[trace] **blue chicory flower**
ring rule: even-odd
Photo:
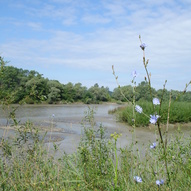
[[[160,182],[161,185],[164,184],[164,180],[162,178]]]
[[[150,148],[153,149],[156,147],[156,143],[154,142],[151,146],[150,144]]]
[[[159,187],[160,185],[160,180],[157,180],[156,183]]]
[[[156,105],[160,105],[160,102],[158,98],[154,98],[153,100],[153,104]]]
[[[144,43],[143,42],[140,46],[140,47],[143,51],[146,47],[146,44]]]
[[[55,114],[52,114],[53,119],[55,116]]]
[[[161,180],[157,180],[156,183],[159,187],[161,185],[164,184],[164,180],[162,178]]]
[[[155,124],[156,123],[158,118],[159,118],[159,115],[150,115],[150,121],[149,119],[150,123]]]
[[[133,78],[137,77],[138,74],[135,69],[134,71],[131,72],[133,73],[131,73],[133,77]]]
[[[143,110],[138,104],[137,106],[136,104],[135,109],[138,113],[142,113],[142,109]]]
[[[142,181],[141,177],[137,176],[135,176],[134,179],[137,183],[141,183]]]

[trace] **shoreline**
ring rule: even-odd
[[[38,130],[39,136],[44,136],[46,133],[46,136],[44,138],[44,143],[59,142],[64,140],[64,134],[68,132],[63,131],[65,130],[61,128],[53,128],[43,127],[39,127],[35,126]],[[3,132],[2,137],[11,138],[15,135],[14,134],[18,132],[19,128],[23,127],[22,126],[22,125],[18,126],[0,126],[0,129],[4,131]],[[21,132],[27,132],[21,129]],[[28,130],[27,133],[29,133],[32,131]],[[33,134],[35,131],[36,130],[32,130]]]
[[[30,107],[35,106],[58,106],[73,105],[88,105],[86,106],[93,105],[120,105],[118,106],[122,105],[126,105],[127,103],[128,102],[123,102],[119,104],[120,103],[114,102],[102,102],[95,104],[97,103],[86,104],[82,102],[74,102],[72,103],[62,103],[50,104],[46,103],[30,104],[24,104],[26,103],[22,104],[17,103],[15,104],[11,104],[8,106],[32,106]],[[1,107],[4,105],[0,104],[0,108]]]
[[[56,132],[65,133],[64,129],[62,128],[43,126],[38,126],[32,125],[40,131],[37,132]],[[17,126],[0,126],[0,129],[9,130],[15,130],[15,131],[24,126],[25,125],[21,125]],[[30,132],[29,130],[28,132]]]

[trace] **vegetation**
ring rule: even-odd
[[[171,111],[169,117],[169,123],[173,124],[176,123],[186,123],[191,122],[191,103],[185,102],[174,102],[171,106]],[[120,107],[117,109],[115,109],[108,112],[111,114],[115,114],[117,118],[118,121],[125,122],[132,126],[134,123],[134,121],[132,121],[133,117],[133,105],[129,105],[125,107]],[[138,126],[147,126],[150,124],[149,120],[150,119],[144,116],[146,115],[140,115],[139,113],[135,113],[135,125]],[[153,112],[152,103],[147,101],[140,101],[136,103],[143,108],[144,108],[144,114],[146,114],[148,116]],[[161,108],[161,112],[160,121],[161,123],[165,124],[167,120],[168,108],[168,102],[164,102]],[[159,113],[159,105],[156,109],[157,113]]]
[[[70,82],[66,84],[62,84],[56,80],[50,80],[44,77],[36,71],[32,70],[31,71],[27,70],[19,69],[15,67],[11,66],[7,66],[5,62],[1,56],[0,61],[0,65],[1,69],[0,76],[0,102],[7,96],[12,97],[9,99],[10,103],[25,103],[29,104],[42,103],[47,103],[51,104],[56,103],[65,103],[82,102],[86,104],[94,103],[107,102],[113,100],[117,101],[118,103],[126,101],[123,95],[122,97],[121,90],[127,99],[132,101],[134,95],[132,85],[122,86],[120,92],[119,88],[115,88],[113,92],[110,92],[109,88],[104,86],[100,87],[97,83],[93,86],[88,89],[80,83],[73,84]],[[148,89],[148,82],[142,81],[136,88],[135,100],[138,101],[143,100],[150,101],[150,95]],[[191,102],[191,92],[186,92],[182,97],[181,95],[180,101]],[[156,91],[153,87],[152,89],[152,93],[160,97],[163,91],[160,89]],[[176,97],[182,92],[178,91],[172,91],[172,99],[176,99]],[[170,93],[169,91],[165,90],[164,96],[164,100],[168,100]]]
[[[78,148],[76,152],[70,155],[64,154],[56,159],[54,154],[59,151],[58,143],[54,143],[54,150],[50,150],[44,146],[44,140],[35,127],[31,123],[27,123],[18,128],[17,134],[14,140],[9,139],[5,137],[1,138],[0,151],[1,156],[0,163],[0,186],[1,190],[61,190],[76,190],[80,191],[99,190],[121,191],[130,190],[150,191],[161,190],[189,190],[191,185],[191,167],[190,153],[191,139],[184,140],[181,131],[177,136],[169,142],[166,152],[167,154],[166,158],[168,163],[168,171],[170,174],[170,183],[166,175],[166,171],[164,167],[165,154],[163,151],[163,144],[159,142],[155,148],[151,149],[149,144],[144,147],[145,157],[139,151],[135,151],[136,144],[132,144],[125,148],[117,148],[116,144],[120,135],[115,133],[109,137],[105,135],[105,129],[101,124],[99,128],[95,128],[94,113],[93,109],[89,109],[82,123],[84,128],[83,134]],[[164,184],[156,184],[156,180],[164,180]],[[141,177],[140,182],[135,178],[137,176]]]
[[[133,94],[133,85],[123,86],[119,88],[115,88],[112,94],[112,98],[119,101],[126,102],[127,100],[128,99],[131,103],[133,100],[134,95],[135,97],[135,101],[151,101],[151,97],[149,88],[149,84],[148,81],[142,81],[142,82],[138,84],[135,88],[135,92]],[[187,92],[174,90],[169,91],[165,89],[164,91],[163,89],[155,90],[154,88],[150,88],[152,89],[152,95],[155,95],[155,97],[159,97],[160,98],[163,94],[163,99],[164,101],[168,101],[169,99],[170,93],[172,94],[171,99],[174,100],[178,99],[181,102],[191,102],[191,91],[187,91]],[[123,92],[124,96],[121,94],[121,90]],[[181,96],[179,95],[182,94]]]
[[[43,75],[33,70],[30,71],[21,69],[11,66],[7,66],[2,57],[0,60],[1,73],[0,74],[0,101],[3,101],[7,95],[11,96],[10,103],[25,103],[29,104],[40,103],[71,103],[80,101],[86,103],[86,104],[103,102],[104,101],[110,101],[111,99],[109,88],[101,87],[97,83],[88,89],[80,83],[73,84],[70,82],[66,84],[62,84],[56,80],[50,80],[43,77]]]
[[[5,137],[1,137],[0,150],[0,188],[4,190],[81,190],[85,191],[94,190],[126,191],[131,190],[149,191],[162,190],[190,190],[191,184],[191,166],[190,153],[191,141],[190,137],[184,137],[179,128],[175,137],[171,138],[168,137],[168,127],[170,122],[176,122],[181,119],[185,122],[190,121],[190,103],[186,102],[176,102],[179,100],[189,101],[189,92],[186,94],[187,87],[191,82],[187,83],[184,92],[168,92],[165,88],[165,83],[163,90],[157,92],[151,87],[150,74],[147,67],[148,63],[145,58],[145,44],[141,42],[140,46],[143,51],[143,63],[147,74],[146,81],[136,88],[136,72],[133,73],[132,88],[132,94],[129,94],[130,86],[127,86],[128,91],[126,92],[126,87],[122,87],[115,91],[113,96],[116,96],[118,90],[122,94],[120,101],[128,101],[128,107],[122,111],[122,117],[132,125],[132,143],[124,148],[117,148],[117,142],[121,135],[115,132],[110,137],[106,135],[104,127],[101,125],[97,129],[94,117],[94,111],[90,108],[87,112],[82,122],[84,129],[80,143],[76,152],[70,155],[65,154],[57,159],[54,154],[59,150],[59,145],[53,142],[54,150],[50,150],[44,144],[44,136],[38,133],[38,129],[29,122],[20,126],[15,117],[15,110],[12,111],[8,117],[12,119],[16,128],[17,132],[14,140]],[[16,85],[20,78],[16,75],[18,78],[6,80],[9,75],[4,71],[7,69],[3,60],[1,58],[0,85],[1,97],[3,108],[9,107],[9,103],[14,103],[17,97],[17,101],[28,99],[39,103],[43,98],[51,103],[62,100],[69,99],[81,99],[81,94],[74,93],[74,86],[78,92],[82,90],[80,84],[74,85],[70,83],[65,86],[56,81],[50,81],[46,79],[46,83],[40,74],[36,73],[31,79],[27,77],[32,75],[26,75],[26,82],[23,86],[25,93],[23,93],[23,88],[19,95],[20,85]],[[149,122],[157,127],[155,133],[156,142],[147,144],[140,149],[137,144],[136,133],[136,125],[147,125],[149,117]],[[100,89],[103,93],[106,90],[96,85],[88,90],[84,89],[89,97],[85,97],[93,100],[100,99],[105,100],[106,94],[102,96],[98,93]],[[166,121],[166,129],[162,133],[161,124]],[[113,73],[116,79],[118,78],[115,73],[113,66]],[[142,86],[146,87],[146,91],[142,90]],[[157,97],[161,94],[160,101]],[[181,94],[183,98],[179,98]],[[169,99],[167,103],[165,99]]]

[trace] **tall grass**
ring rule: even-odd
[[[171,110],[169,118],[169,122],[172,124],[177,123],[186,123],[191,122],[191,103],[187,102],[173,102],[171,106]],[[126,107],[121,107],[112,111],[109,112],[111,113],[115,113],[117,117],[118,121],[125,122],[126,122],[130,125],[132,125],[135,123],[132,121],[133,117],[133,105],[129,105]],[[147,126],[150,124],[149,119],[144,116],[145,115],[140,115],[139,113],[135,113],[136,121],[136,126]],[[161,107],[161,111],[160,122],[164,124],[166,124],[168,111],[168,103],[166,102],[165,101]],[[144,113],[148,115],[152,113],[153,112],[152,103],[147,101],[140,101],[142,102],[137,102],[137,104],[144,108]],[[159,110],[159,106],[156,106],[156,110],[158,111]]]
[[[116,143],[118,139],[114,133],[112,137],[106,137],[105,128],[101,125],[96,129],[92,109],[84,119],[83,124],[84,128],[82,137],[78,148],[76,152],[70,155],[64,154],[58,158],[54,158],[54,154],[59,148],[47,152],[47,148],[44,146],[43,139],[39,139],[34,126],[23,126],[23,131],[27,127],[28,137],[30,134],[30,139],[25,139],[19,132],[14,141],[9,142],[7,139],[1,139],[0,179],[0,186],[1,190],[77,190],[86,191],[93,190],[158,190],[189,190],[191,185],[191,166],[190,153],[191,139],[184,140],[183,134],[180,131],[175,138],[170,141],[166,151],[171,181],[171,187],[166,177],[166,171],[164,167],[164,160],[163,145],[158,143],[154,149],[150,149],[150,144],[142,148],[146,154],[140,158],[138,152],[133,152],[131,145],[124,148],[117,148]],[[164,185],[157,186],[156,180],[164,179]],[[134,180],[134,176],[141,176],[142,182],[138,183]],[[30,129],[33,131],[28,131]]]

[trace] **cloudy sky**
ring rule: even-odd
[[[65,84],[69,82],[75,83],[80,82],[85,86],[89,87],[97,83],[101,86],[108,86],[112,91],[117,85],[111,71],[114,64],[116,74],[119,76],[119,81],[120,85],[129,85],[132,78],[131,73],[134,69],[140,74],[137,78],[137,84],[144,80],[145,73],[142,61],[142,51],[140,48],[139,34],[142,38],[142,42],[147,43],[146,52],[146,59],[149,59],[148,69],[151,74],[152,86],[157,89],[162,88],[165,80],[167,80],[167,89],[183,90],[185,86],[191,79],[191,0],[0,0],[0,54],[5,60],[10,61],[8,65],[12,65],[16,67],[31,70],[36,70],[44,76],[50,79],[55,79]]]

